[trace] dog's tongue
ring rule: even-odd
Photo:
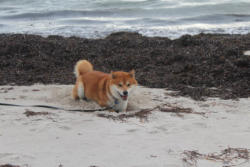
[[[122,96],[123,101],[124,100],[127,100],[127,96]]]

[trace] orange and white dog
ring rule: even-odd
[[[112,107],[111,111],[121,112],[126,111],[128,102],[128,97],[131,93],[133,89],[137,86],[137,82],[135,78],[135,71],[131,70],[130,72],[126,72],[120,71],[112,72],[109,74],[98,71],[93,70],[93,65],[89,61],[85,60],[79,60],[75,66],[75,74],[77,78],[76,83],[73,89],[72,95],[74,99],[85,99],[92,100],[98,103],[102,107]]]

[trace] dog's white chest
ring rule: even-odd
[[[117,111],[121,112],[126,111],[128,102],[128,100],[115,99],[111,99],[113,100],[110,100],[109,105],[110,106],[116,111]]]
[[[117,104],[116,103],[114,109],[120,112],[125,111],[126,111],[128,102],[128,100],[124,101],[125,100],[116,100],[119,102],[116,102]]]

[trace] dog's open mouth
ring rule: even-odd
[[[123,95],[119,95],[121,96],[123,100],[127,100],[128,96],[126,95],[127,96]]]
[[[128,95],[122,95],[118,92],[122,99],[125,101],[128,99]]]

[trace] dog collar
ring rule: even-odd
[[[115,101],[114,102],[116,105],[119,104],[119,100],[115,98]]]

